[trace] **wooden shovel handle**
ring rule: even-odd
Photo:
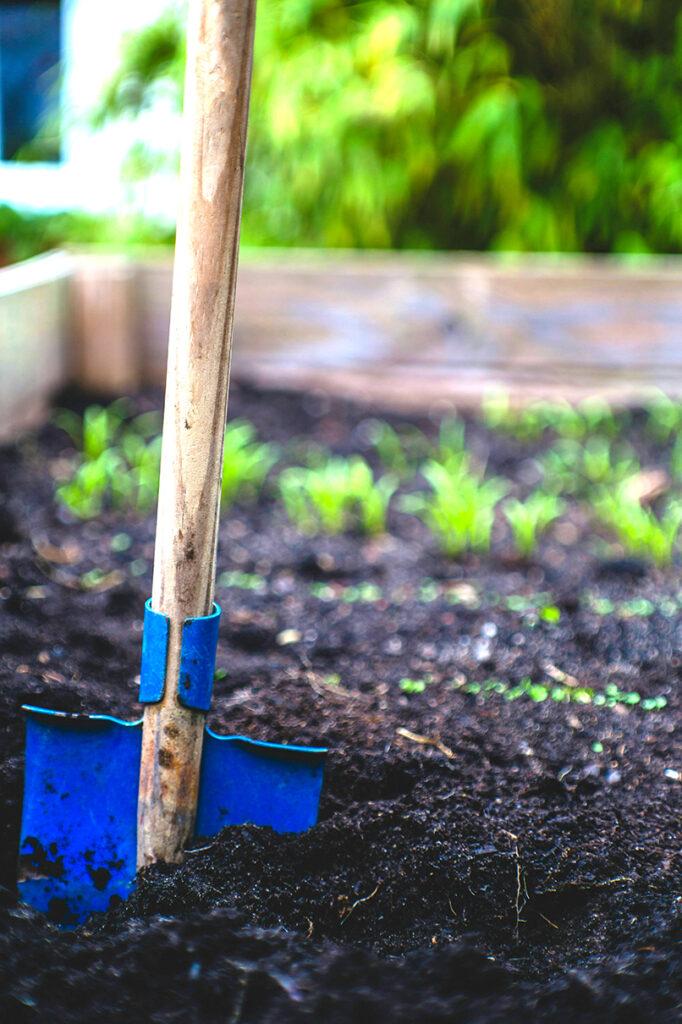
[[[255,12],[255,0],[190,0],[181,173],[181,195],[175,256],[152,601],[152,607],[170,620],[165,693],[162,702],[145,707],[138,812],[138,867],[160,860],[178,861],[194,827],[205,715],[179,705],[177,691],[182,623],[186,618],[206,615],[212,609],[224,434],[229,374]]]

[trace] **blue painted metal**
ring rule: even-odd
[[[205,731],[196,826],[196,834],[210,836],[228,825],[252,824],[269,826],[279,832],[303,832],[316,823],[326,750],[261,742],[238,736],[220,736],[207,728]]]
[[[139,699],[140,703],[158,703],[162,698],[164,693],[169,631],[169,621],[166,616],[153,610],[150,597],[145,604],[144,612]]]
[[[136,814],[141,745],[141,721],[126,722],[105,715],[74,715],[26,706],[26,769],[21,837],[19,891],[22,900],[68,928],[83,922],[91,913],[106,910],[113,901],[126,897],[134,887],[136,858]],[[269,826],[280,832],[301,832],[316,823],[326,750],[266,743],[239,737],[223,737],[206,728],[196,827],[196,835],[212,835],[225,826],[249,823]]]
[[[214,611],[208,616],[187,619],[183,624],[180,665],[178,684],[178,699],[185,707],[206,712],[210,709],[214,677],[219,625],[221,610],[214,602]]]
[[[141,723],[125,723],[104,715],[82,716],[26,707],[26,762],[18,886],[21,899],[66,927],[81,923],[91,912],[107,910],[113,900],[128,897],[135,877],[137,796],[141,746]]]
[[[191,709],[205,711],[210,710],[221,609],[215,602],[211,615],[187,619],[183,624],[178,689],[178,699],[185,706]],[[169,630],[169,622],[166,616],[152,609],[150,598],[145,605],[142,651],[142,661],[139,700],[143,703],[157,703],[164,695]]]

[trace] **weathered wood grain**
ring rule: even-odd
[[[180,706],[177,695],[181,632],[184,619],[207,614],[212,608],[224,430],[228,387],[255,9],[255,0],[190,0],[180,207],[173,282],[160,489],[152,597],[153,608],[169,618],[170,632],[165,694],[162,703],[145,708],[138,813],[138,865],[179,859],[194,825],[205,715]]]

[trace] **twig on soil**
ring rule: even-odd
[[[297,652],[303,671],[303,677],[314,692],[321,697],[341,700],[352,699],[357,699],[365,695],[357,691],[348,690],[339,683],[332,685],[328,683],[313,670],[312,663],[304,651]],[[289,670],[286,674],[290,678],[295,678],[296,674]]]
[[[32,538],[32,544],[35,551],[42,561],[57,565],[72,565],[78,562],[82,559],[82,552],[78,545],[73,542],[67,543],[63,546],[52,545],[45,537],[40,538]]]
[[[541,667],[552,680],[566,686],[576,688],[582,685],[577,678],[565,672],[550,662],[545,662]]]
[[[567,881],[565,885],[557,887],[543,889],[541,894],[557,894],[564,893],[571,890],[584,891],[610,887],[617,884],[626,883],[632,884],[635,880],[630,876],[617,876],[603,881],[579,879]]]
[[[558,925],[545,916],[545,915],[538,911],[538,915],[549,925],[556,930],[560,930]]]
[[[341,912],[341,925],[345,924],[353,912],[357,907],[370,901],[376,896],[383,882],[379,881],[373,891],[368,896],[357,899],[350,907],[343,908]],[[347,900],[347,897],[340,897],[340,899]]]
[[[525,877],[525,873],[520,858],[518,846],[518,836],[505,829],[501,829],[502,833],[509,837],[513,842],[513,854],[516,865],[516,891],[514,905],[516,917],[514,933],[518,940],[520,923],[525,923],[521,917],[522,910],[529,901],[529,897]]]
[[[428,745],[433,746],[440,751],[443,755],[449,759],[454,759],[455,755],[452,750],[436,738],[415,733],[405,728],[400,727],[396,729],[396,734],[415,743],[423,745]]]
[[[345,700],[358,698],[362,694],[345,689],[339,682],[332,685],[321,680],[319,676],[312,671],[305,671],[305,678],[310,686],[317,695],[324,698],[341,699]]]

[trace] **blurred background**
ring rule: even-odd
[[[681,252],[682,240],[682,11],[666,0],[259,0],[243,231],[246,244],[274,246],[644,254]],[[117,248],[172,240],[183,66],[183,5],[165,0],[118,0],[114,5],[87,0],[0,0],[0,261],[7,263],[68,243],[99,243]]]

